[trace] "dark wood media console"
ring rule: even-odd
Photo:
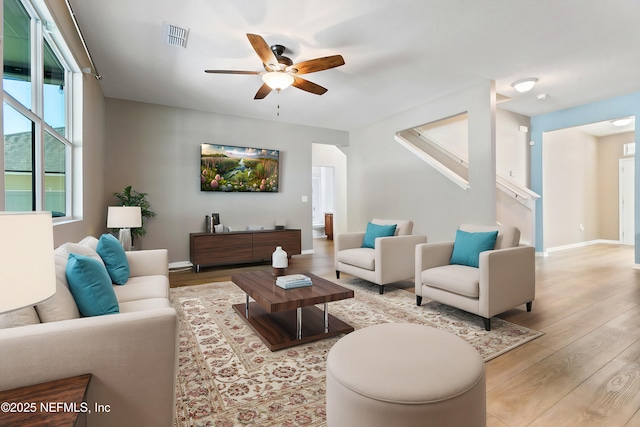
[[[276,246],[281,246],[287,253],[289,257],[301,253],[301,229],[285,229],[281,230],[267,230],[212,233],[190,233],[190,260],[198,273],[201,265],[214,266],[269,261]]]

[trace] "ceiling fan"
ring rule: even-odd
[[[262,36],[254,34],[247,34],[250,43],[262,61],[265,71],[216,70],[205,70],[206,73],[223,74],[238,74],[261,75],[264,82],[253,99],[263,99],[273,90],[279,91],[292,85],[297,88],[314,94],[321,95],[327,92],[326,88],[302,78],[298,75],[307,74],[337,67],[345,64],[342,55],[336,55],[318,58],[293,64],[292,60],[284,56],[285,47],[278,44],[269,46]]]

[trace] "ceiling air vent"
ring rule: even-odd
[[[165,24],[165,28],[166,42],[168,45],[186,48],[186,45],[189,29],[166,23]]]

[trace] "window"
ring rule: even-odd
[[[70,119],[72,108],[71,102],[72,70],[79,67],[72,61],[67,48],[52,22],[41,0],[4,0],[3,109],[5,192],[5,210],[12,211],[46,210],[52,212],[54,217],[71,217],[72,193],[70,189],[72,144]]]

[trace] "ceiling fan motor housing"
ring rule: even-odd
[[[291,65],[294,63],[293,62],[290,58],[283,56],[283,54],[285,50],[285,46],[278,44],[277,44],[270,46],[270,47],[276,58],[278,62],[286,67]]]

